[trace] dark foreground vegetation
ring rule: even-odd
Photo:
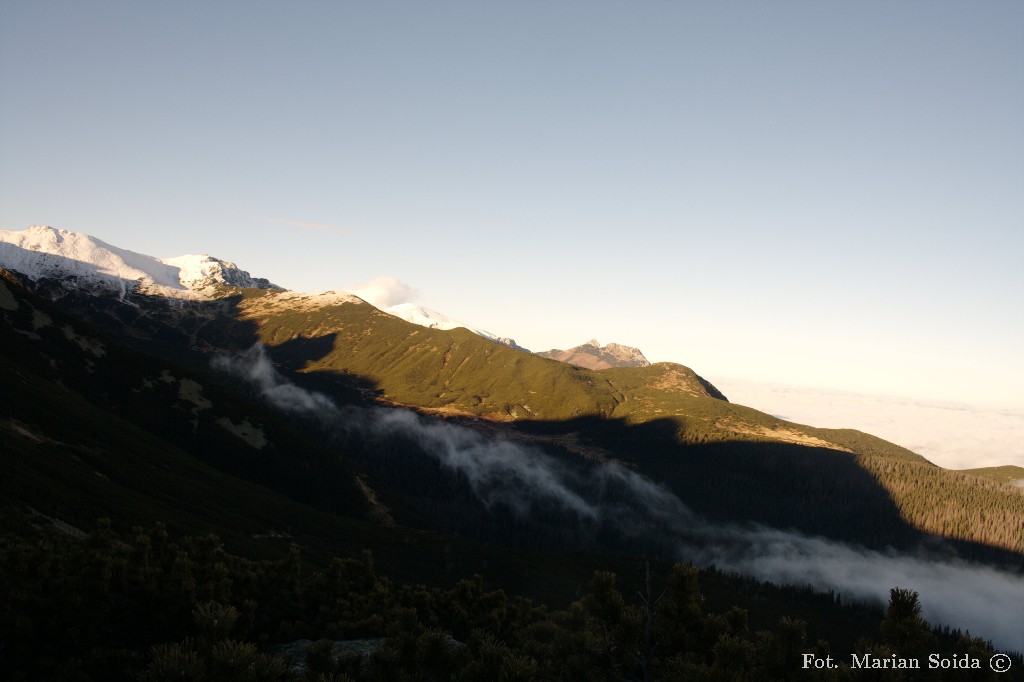
[[[700,519],[705,530],[756,522],[875,547],[913,548],[939,534],[950,554],[1020,571],[1021,493],[1013,487],[941,470],[900,448],[863,434],[790,425],[718,398],[687,368],[670,366],[595,373],[505,349],[468,333],[420,329],[355,303],[299,313],[286,308],[243,310],[248,293],[166,310],[83,297],[61,300],[91,322],[79,320],[0,275],[0,680],[629,680],[988,679],[991,650],[985,643],[953,631],[929,631],[912,591],[894,591],[891,607],[843,603],[838,596],[645,559],[680,557],[672,548]],[[321,390],[334,404],[323,413],[280,409],[244,374],[212,370],[210,358],[252,348],[256,340],[268,345],[269,367],[293,396]],[[882,660],[939,653],[978,661],[981,670],[876,671],[850,668],[853,653]],[[441,409],[441,387],[456,393],[446,419],[379,408],[382,403]],[[460,471],[439,456],[453,451],[471,455]],[[836,669],[803,668],[805,657],[836,662]]]
[[[0,551],[0,572],[8,578],[0,594],[0,677],[8,680],[584,680],[1021,679],[990,671],[991,649],[983,641],[947,631],[934,633],[921,618],[916,593],[894,588],[886,615],[857,641],[852,652],[834,652],[827,641],[808,642],[806,622],[782,616],[770,630],[751,632],[747,610],[736,606],[712,612],[706,605],[698,570],[682,564],[643,571],[634,594],[618,589],[615,573],[596,571],[585,594],[561,610],[488,588],[480,575],[465,579],[447,589],[394,582],[377,573],[370,551],[358,559],[335,559],[316,567],[303,560],[297,548],[278,560],[253,561],[227,552],[217,536],[171,538],[164,526],[118,534],[103,520],[85,539],[52,534],[33,540],[7,537]],[[849,668],[849,653],[920,658],[924,671],[860,670]],[[938,652],[952,661],[979,660],[981,670],[927,669],[927,655]],[[838,669],[803,668],[806,653],[820,660],[832,655]]]

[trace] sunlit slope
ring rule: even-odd
[[[683,493],[686,478],[704,469],[692,456],[730,454],[701,475],[717,475],[726,487],[710,510],[741,490],[748,479],[762,482],[742,495],[769,504],[789,483],[771,476],[808,475],[808,482],[818,481],[818,469],[831,470],[827,452],[849,457],[873,479],[907,525],[928,533],[1024,553],[1024,491],[941,469],[908,449],[853,429],[825,429],[784,421],[751,408],[727,402],[715,388],[687,367],[666,362],[638,368],[613,368],[594,371],[538,357],[487,341],[463,329],[444,331],[414,326],[361,303],[299,307],[279,303],[274,292],[247,292],[239,307],[242,319],[254,324],[260,341],[278,349],[273,357],[289,362],[310,376],[325,375],[365,380],[382,400],[446,414],[466,415],[528,427],[543,424],[548,443],[566,445],[559,433],[571,435],[574,451],[631,460],[644,471],[653,465],[638,450],[663,453],[657,476]],[[794,523],[811,508],[827,509],[836,503],[822,477],[820,489],[798,485],[792,494],[805,499],[799,508],[780,516],[779,522]],[[776,461],[776,450],[760,452],[757,445],[813,447],[812,463],[801,469],[761,465],[758,460]],[[311,345],[319,350],[315,355],[303,354]],[[876,492],[865,489],[863,494],[872,500]],[[782,455],[777,464],[789,461],[790,455]],[[686,452],[692,459],[675,460]],[[320,338],[325,343],[302,343]],[[843,504],[860,504],[852,498]]]
[[[994,481],[999,483],[1008,484],[1019,486],[1024,486],[1024,467],[1006,465],[1008,466],[989,467],[961,470],[960,473]]]
[[[364,380],[386,401],[453,414],[471,415],[501,421],[566,421],[584,417],[618,418],[632,424],[667,419],[676,422],[678,441],[688,443],[743,440],[785,442],[924,461],[916,454],[875,437],[850,430],[821,429],[789,423],[753,409],[729,403],[715,387],[687,367],[672,363],[658,363],[645,367],[591,370],[539,357],[488,341],[464,329],[436,330],[411,324],[364,304],[316,305],[314,299],[302,306],[273,292],[247,291],[238,306],[241,319],[254,324],[260,341],[276,349],[275,360],[289,362],[308,374],[324,373]]]
[[[982,543],[1024,554],[1024,490],[990,478],[944,469],[927,462],[899,461],[873,456],[860,456],[857,460],[889,493],[905,521],[915,527],[932,534]]]
[[[304,372],[327,372],[357,376],[372,383],[387,401],[498,420],[534,419],[564,420],[585,416],[612,417],[624,402],[632,399],[601,373],[538,357],[492,342],[463,329],[447,331],[424,328],[383,313],[366,304],[350,304],[298,307],[272,293],[249,292],[239,306],[242,319],[256,323],[259,339],[272,348],[302,338],[332,337],[330,349],[321,357],[305,358]],[[702,379],[684,366],[666,364],[637,370],[645,372],[638,384],[664,384],[663,392],[673,393],[681,388],[694,396],[714,400]]]

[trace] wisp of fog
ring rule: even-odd
[[[1024,649],[1024,576],[959,559],[874,550],[787,530],[709,522],[695,514],[665,487],[615,462],[588,463],[585,468],[573,468],[536,448],[455,424],[424,418],[409,409],[338,407],[325,395],[299,387],[277,372],[262,345],[257,344],[240,356],[216,356],[213,366],[242,378],[253,386],[262,399],[279,410],[317,419],[326,429],[408,439],[450,471],[463,476],[478,499],[489,508],[501,504],[526,520],[534,509],[555,506],[572,515],[582,530],[611,526],[623,537],[650,541],[650,547],[672,546],[672,558],[703,566],[709,565],[781,584],[809,585],[820,590],[833,590],[847,598],[886,602],[891,586],[910,588],[919,592],[924,616],[931,622],[965,628],[1006,650]]]

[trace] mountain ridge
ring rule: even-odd
[[[50,226],[32,226],[22,231],[0,231],[0,266],[16,271],[32,280],[72,278],[85,281],[96,288],[118,291],[122,297],[135,291],[150,292],[170,297],[211,297],[216,286],[234,286],[247,288],[282,289],[263,278],[255,278],[232,262],[207,255],[186,255],[162,259],[122,249],[86,234],[57,229]]]
[[[944,517],[961,508],[944,502],[962,495],[978,478],[955,480],[919,455],[872,436],[847,429],[822,429],[788,422],[728,401],[716,388],[687,367],[671,363],[592,370],[513,350],[464,329],[440,330],[411,324],[347,294],[304,294],[289,291],[222,286],[207,300],[170,304],[158,294],[138,293],[127,306],[115,295],[97,296],[87,291],[62,291],[60,305],[142,350],[183,361],[202,371],[211,353],[243,353],[257,342],[265,346],[272,362],[306,387],[366,404],[401,405],[429,413],[470,420],[469,425],[483,429],[474,419],[509,427],[509,433],[530,434],[539,443],[587,460],[619,459],[685,493],[685,502],[738,521],[759,520],[776,501],[768,487],[750,487],[750,477],[772,477],[789,466],[809,467],[786,474],[793,480],[838,480],[821,453],[840,455],[866,472],[892,497],[889,502],[920,519],[928,531],[964,539],[1005,537],[1005,530],[986,524],[951,525]],[[812,508],[831,507],[835,501],[804,488],[772,521],[818,534],[831,528]],[[698,462],[702,476],[713,476],[714,491],[700,491],[684,473]],[[917,479],[942,489],[924,508],[920,506],[921,487],[908,484]],[[853,515],[839,533],[853,533],[864,543],[884,538],[856,528]],[[987,494],[996,505],[1016,504],[1010,491]],[[743,489],[742,504],[723,505],[735,485]],[[710,453],[725,453],[733,471],[723,471]],[[865,497],[863,513],[869,513],[875,497]],[[776,451],[800,456],[779,458]]]

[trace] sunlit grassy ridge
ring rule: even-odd
[[[385,399],[404,404],[442,409],[501,420],[528,419],[561,420],[584,416],[612,416],[627,397],[603,374],[535,356],[486,340],[464,329],[445,331],[416,326],[360,303],[299,310],[275,306],[273,293],[248,299],[241,305],[243,319],[257,321],[259,338],[271,347],[294,339],[333,335],[332,349],[323,357],[308,359],[303,371],[322,371],[359,375],[376,384]],[[679,365],[651,367],[643,376],[656,380],[660,374],[674,389],[683,385],[695,395],[711,396],[692,371]]]
[[[675,363],[657,363],[646,367],[591,370],[543,358],[488,341],[464,329],[445,331],[416,326],[360,303],[298,308],[277,304],[275,293],[250,291],[240,306],[242,318],[256,323],[258,338],[272,347],[303,339],[327,338],[329,342],[320,357],[302,357],[302,351],[282,349],[275,357],[287,360],[290,352],[303,362],[302,371],[312,374],[326,372],[341,376],[358,376],[371,381],[384,399],[401,404],[505,421],[524,420],[560,421],[592,416],[638,423],[667,418],[678,422],[679,442],[750,441],[790,442],[919,460],[916,454],[877,438],[851,430],[814,428],[790,423],[750,408],[729,403],[715,388],[689,368]]]
[[[1000,482],[1020,485],[1024,480],[1024,467],[1013,466],[1007,465],[1008,466],[989,467],[961,470],[961,473]]]
[[[607,448],[665,482],[699,506],[708,493],[690,485],[692,475],[713,476],[721,489],[707,500],[707,513],[727,513],[721,503],[739,493],[733,512],[821,533],[832,526],[807,525],[807,514],[841,504],[854,515],[847,521],[836,520],[834,532],[884,544],[897,541],[889,522],[877,514],[884,502],[875,493],[882,490],[902,521],[921,531],[1020,552],[1024,517],[1019,490],[985,484],[981,481],[941,469],[910,450],[853,429],[823,429],[792,423],[726,400],[714,387],[685,366],[666,362],[639,368],[613,368],[595,371],[541,358],[494,343],[463,329],[440,331],[413,325],[361,303],[300,307],[280,305],[274,292],[249,292],[239,306],[242,319],[255,324],[259,339],[275,349],[274,358],[292,364],[310,377],[358,378],[369,383],[380,399],[431,411],[522,424],[548,424],[542,430],[568,433],[598,451]],[[869,491],[862,482],[852,486],[834,458],[842,454],[880,486]],[[785,511],[770,512],[780,503],[772,486],[787,487],[792,479],[809,483],[795,488]],[[801,451],[780,449],[794,446],[814,449],[812,458],[795,457]],[[979,506],[984,512],[965,514],[957,500]],[[692,458],[695,453],[717,453],[718,463]],[[838,497],[827,491],[836,486],[850,489]],[[623,428],[602,428],[600,419]],[[686,450],[695,446],[716,446],[710,450]]]

